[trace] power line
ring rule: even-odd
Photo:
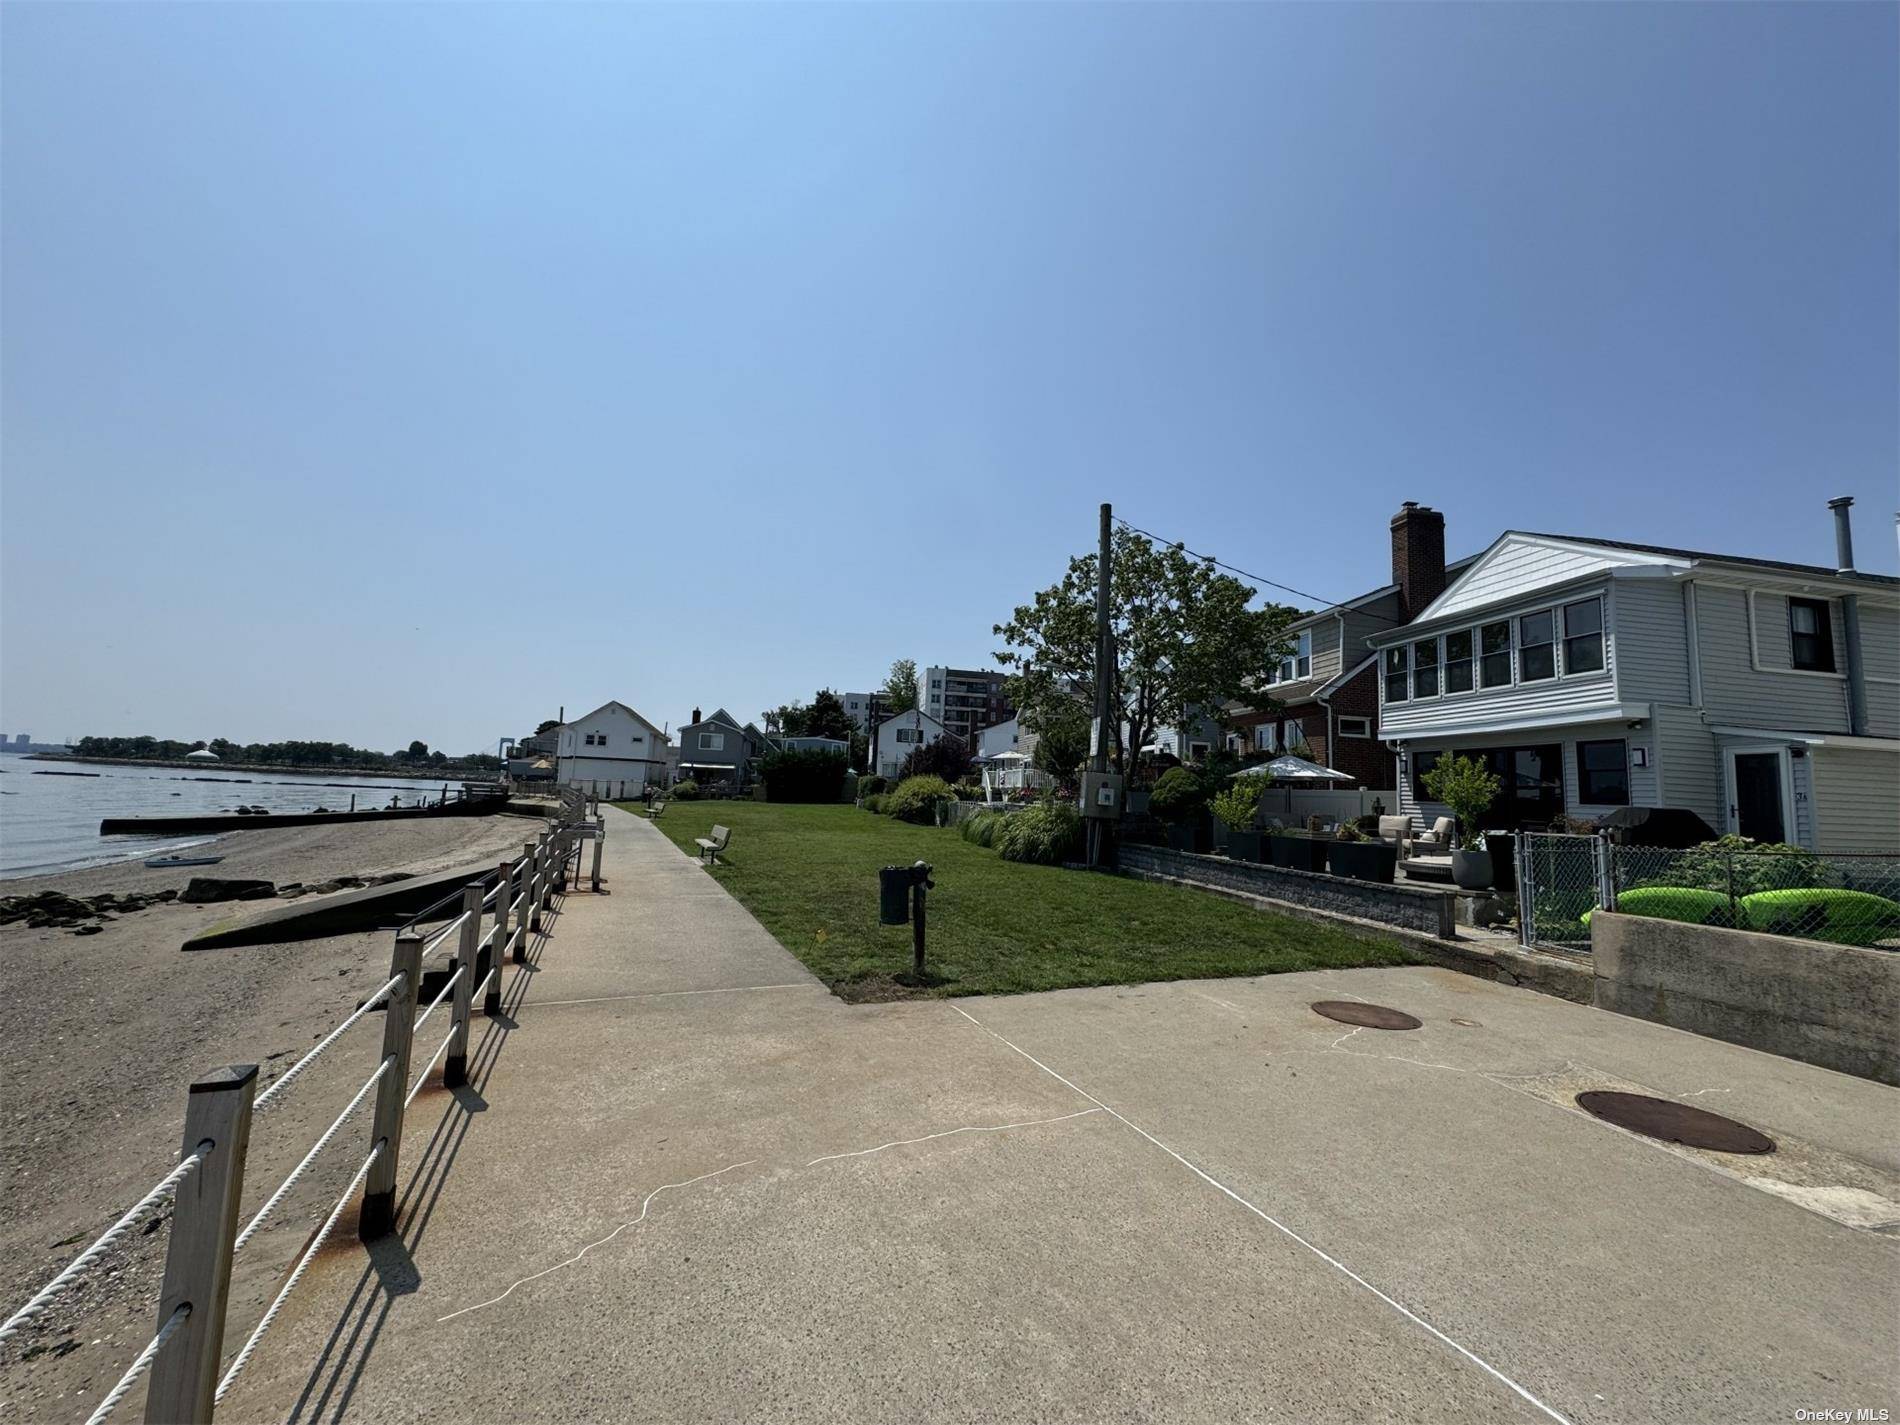
[[[1137,526],[1119,516],[1114,516],[1116,522],[1131,531],[1161,545],[1180,549],[1185,553],[1229,572],[1323,605],[1306,618],[1344,607],[1349,601],[1332,600],[1288,585],[1221,560],[1213,556],[1190,549],[1181,541],[1169,539]],[[1362,610],[1368,617],[1382,620],[1396,627],[1404,624],[1407,620]]]

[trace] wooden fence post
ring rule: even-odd
[[[463,903],[464,920],[461,927],[457,956],[459,974],[451,1000],[453,1018],[452,1031],[445,1058],[444,1085],[453,1088],[467,1083],[467,1058],[474,989],[478,974],[478,944],[485,885],[476,880],[465,887]]]
[[[512,863],[505,860],[498,867],[496,916],[488,963],[492,976],[483,1006],[483,1013],[491,1018],[501,1013],[502,971],[509,935],[510,906],[512,883]]]
[[[397,935],[391,963],[391,975],[403,978],[386,1003],[382,1058],[394,1061],[379,1083],[371,1139],[372,1147],[382,1144],[382,1152],[368,1173],[359,1225],[360,1238],[366,1242],[393,1232],[398,1163],[408,1088],[414,1020],[418,1000],[424,937],[416,933]]]
[[[545,832],[528,848],[531,868],[526,889],[528,897],[527,907],[529,931],[537,933],[541,930],[542,888],[545,857]]]
[[[146,1421],[203,1425],[211,1421],[221,1359],[231,1267],[257,1071],[257,1065],[238,1065],[216,1071],[190,1085],[182,1151],[189,1155],[208,1142],[202,1162],[177,1186],[157,1319],[161,1329],[180,1306],[189,1306],[190,1314],[158,1352],[151,1369],[145,1416]]]

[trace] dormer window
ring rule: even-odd
[[[1288,655],[1280,660],[1271,682],[1278,683],[1310,676],[1311,670],[1312,637],[1311,630],[1305,630],[1298,634]]]

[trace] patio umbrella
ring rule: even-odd
[[[989,755],[989,760],[998,761],[1018,762],[1030,760],[1027,755],[1014,750],[1007,750]]]
[[[1236,777],[1265,776],[1284,781],[1351,780],[1351,775],[1323,766],[1302,758],[1288,754],[1277,757],[1267,762],[1243,769],[1232,775]]]

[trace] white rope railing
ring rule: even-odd
[[[274,1322],[290,1292],[298,1285],[310,1264],[327,1240],[344,1208],[355,1194],[370,1169],[384,1150],[384,1143],[378,1142],[356,1172],[347,1188],[338,1199],[321,1227],[217,1386],[213,1403],[221,1402],[250,1359],[262,1337]]]
[[[452,1025],[448,1034],[431,1054],[416,1077],[404,1100],[405,1110],[417,1095],[429,1076],[436,1062],[442,1055],[459,1030],[460,1025]]]
[[[411,1033],[419,1031],[432,1013],[451,996],[454,986],[467,970],[468,966],[459,966],[445,983],[437,997],[415,1021]]]
[[[101,1425],[149,1369],[164,1344],[189,1317],[192,1309],[190,1303],[181,1303],[173,1312],[128,1368],[118,1382],[106,1395],[88,1419],[87,1425]]]
[[[195,1169],[213,1145],[208,1139],[185,1157],[111,1227],[0,1326],[0,1344],[12,1338],[44,1312],[47,1307],[73,1285],[89,1266],[130,1231],[151,1208],[171,1194],[178,1184]]]
[[[425,955],[437,945],[460,929],[461,925],[469,918],[469,912],[463,911],[427,939],[424,945]]]
[[[370,998],[255,1099],[253,1112],[262,1112],[270,1106],[275,1096],[281,1092],[312,1062],[335,1043],[342,1034],[384,1001],[403,982],[403,976],[399,974],[393,976]]]
[[[301,1178],[315,1159],[361,1105],[371,1090],[377,1086],[395,1063],[393,1056],[384,1059],[377,1069],[359,1089],[349,1103],[238,1235],[233,1244],[233,1254],[241,1252],[282,1200]]]
[[[479,1000],[484,996],[490,984],[495,981],[498,973],[498,968],[491,968],[480,983],[471,993],[471,1000]]]

